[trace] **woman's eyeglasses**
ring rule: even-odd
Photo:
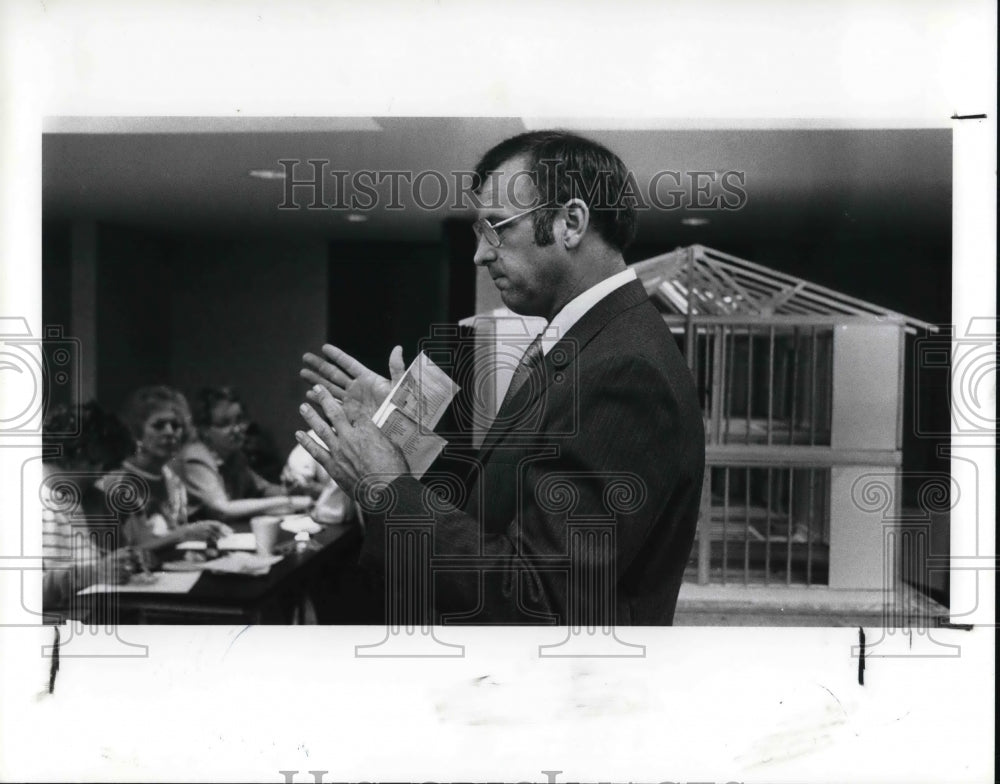
[[[164,419],[155,419],[149,422],[149,427],[157,432],[165,430],[169,426],[175,431],[183,430],[183,425],[181,421],[173,418],[168,418]]]
[[[247,419],[241,417],[230,420],[210,423],[210,426],[219,429],[246,428],[249,424]]]

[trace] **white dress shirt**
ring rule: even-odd
[[[542,339],[542,351],[546,356],[551,349],[568,331],[575,324],[593,307],[607,295],[624,285],[638,278],[633,269],[629,268],[599,282],[576,297],[565,305],[553,318],[544,331]]]

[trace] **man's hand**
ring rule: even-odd
[[[389,360],[390,380],[382,377],[339,348],[328,344],[322,346],[322,357],[307,352],[303,357],[304,366],[299,375],[310,383],[324,387],[334,399],[341,402],[352,400],[359,404],[368,418],[372,417],[405,369],[401,346],[393,347]]]
[[[342,404],[323,386],[317,385],[307,392],[307,398],[312,405],[304,404],[300,407],[300,413],[322,442],[322,446],[304,432],[296,432],[297,441],[343,489],[353,496],[359,482],[367,476],[375,475],[387,481],[396,476],[410,472],[402,451],[376,427],[362,404],[351,398]],[[319,415],[315,409],[322,411],[325,417]]]

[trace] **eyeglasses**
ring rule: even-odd
[[[528,210],[500,221],[492,225],[486,218],[479,218],[473,224],[473,230],[477,238],[484,238],[489,245],[495,248],[501,247],[502,241],[497,229],[512,223],[517,220],[536,211],[545,207],[551,206],[551,202],[537,205]]]
[[[238,417],[228,421],[214,422],[210,423],[210,426],[216,428],[221,429],[244,428],[248,427],[248,420],[242,417]]]
[[[179,431],[183,429],[183,425],[180,420],[172,418],[166,418],[162,419],[155,419],[149,422],[148,426],[152,429],[159,432],[165,430],[169,425],[175,431]]]

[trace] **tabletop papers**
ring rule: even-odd
[[[115,592],[120,593],[166,593],[181,594],[189,592],[201,575],[197,572],[172,572],[161,571],[152,573],[156,579],[151,582],[132,583],[121,585],[95,584],[78,591],[78,595]]]
[[[255,535],[250,531],[245,533],[234,533],[228,536],[220,538],[217,542],[217,547],[221,550],[244,550],[255,551],[257,546]]]
[[[219,538],[216,543],[217,548],[224,551],[231,550],[244,550],[255,551],[257,546],[255,535],[251,532],[235,533]],[[207,542],[202,540],[189,540],[180,542],[175,546],[178,551],[203,551],[207,549]]]
[[[264,556],[243,552],[233,552],[213,560],[201,561],[175,561],[164,563],[163,568],[173,573],[198,573],[202,571],[209,571],[214,573],[235,574],[255,576],[265,575],[269,572],[272,565],[282,560],[283,555]]]

